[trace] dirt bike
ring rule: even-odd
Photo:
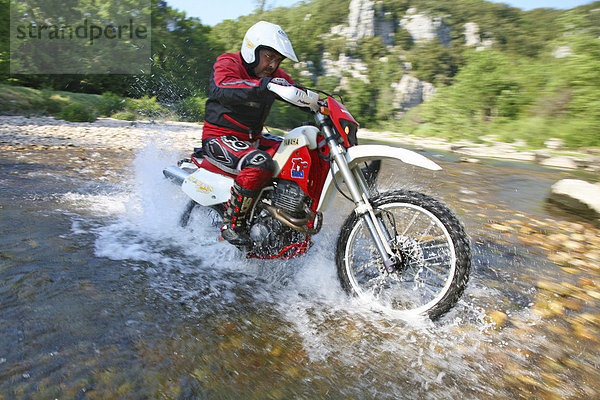
[[[378,193],[375,182],[383,160],[398,160],[403,163],[432,170],[442,169],[436,163],[413,151],[384,145],[358,145],[357,132],[359,125],[342,103],[326,93],[320,91],[325,97],[321,100],[317,92],[305,88],[269,83],[268,88],[282,100],[312,113],[317,124],[298,127],[286,133],[279,147],[270,151],[276,167],[272,180],[260,193],[249,214],[248,226],[253,245],[243,249],[249,257],[266,259],[289,258],[304,254],[312,244],[311,238],[319,232],[326,212],[336,191],[352,202],[354,209],[343,223],[337,242],[335,258],[339,280],[346,293],[372,300],[378,305],[402,314],[426,315],[435,320],[451,309],[462,295],[468,280],[471,264],[470,243],[461,223],[445,205],[428,195],[408,190],[396,190]],[[235,176],[220,170],[203,156],[201,149],[196,149],[189,159],[181,160],[177,166],[168,166],[163,172],[166,177],[177,183],[191,200],[182,215],[181,224],[186,225],[193,209],[199,205],[212,208],[222,218]],[[342,182],[348,194],[342,190]]]

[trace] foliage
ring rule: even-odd
[[[381,38],[377,36],[360,39],[358,43],[358,48],[356,52],[358,56],[369,64],[372,65],[378,61],[382,57],[387,56],[388,51]]]
[[[123,96],[140,97],[146,94],[156,96],[161,101],[171,102],[206,90],[206,85],[211,68],[215,58],[221,52],[221,48],[207,39],[210,27],[202,25],[198,19],[186,17],[184,13],[175,11],[162,0],[151,0],[151,69],[138,75],[111,74],[107,75],[92,74],[44,75],[37,74],[25,75],[8,75],[9,43],[9,0],[0,0],[0,82],[37,88],[48,88],[79,92],[100,94],[108,91]],[[127,7],[128,2],[94,2],[90,0],[73,1],[75,11],[79,7],[92,10],[101,23],[110,24],[111,19],[101,20],[115,15],[119,7]],[[104,62],[119,65],[120,61],[99,53],[96,57]],[[51,2],[30,0],[42,9],[51,7]]]
[[[41,94],[44,100],[44,111],[47,113],[57,115],[55,114],[60,114],[64,107],[71,104],[68,97],[52,91],[45,89],[41,90]]]
[[[224,51],[221,44],[209,38],[211,28],[202,24],[197,18],[188,18],[184,13],[171,8],[164,0],[152,0],[152,74],[140,75],[134,88],[136,97],[145,94],[156,96],[159,102],[174,103],[186,97],[199,95],[206,92],[209,75],[216,57]]]
[[[447,85],[452,83],[452,79],[458,71],[461,64],[461,55],[454,52],[447,48],[437,41],[432,41],[427,43],[414,46],[406,59],[412,64],[415,75],[421,80],[439,85]]]
[[[312,116],[297,107],[288,104],[281,101],[275,101],[270,112],[265,125],[285,129],[291,129],[301,125],[306,122],[313,122]]]
[[[516,57],[510,53],[492,50],[466,53],[465,65],[455,77],[454,84],[439,91],[435,99],[411,111],[406,119],[398,124],[402,129],[419,134],[446,136],[451,139],[472,138],[487,134],[494,134],[506,140],[524,139],[532,145],[540,146],[546,138],[555,137],[562,138],[569,147],[600,146],[600,71],[597,67],[600,63],[600,40],[588,31],[567,35],[569,47],[573,54],[562,58],[547,56],[537,59],[526,57]],[[564,36],[556,44],[566,44]]]
[[[202,120],[208,80],[216,56],[227,51],[239,51],[244,32],[258,20],[267,20],[281,25],[291,39],[299,59],[309,63],[311,76],[301,74],[307,66],[284,60],[283,67],[298,83],[330,92],[340,91],[346,105],[362,126],[394,128],[425,135],[438,135],[455,139],[472,138],[491,133],[507,139],[524,138],[531,144],[541,144],[546,137],[561,137],[571,146],[600,146],[600,47],[600,1],[569,10],[539,9],[528,11],[482,0],[383,0],[376,3],[376,12],[387,21],[400,21],[410,8],[438,17],[451,33],[451,43],[447,48],[437,41],[415,42],[403,25],[395,23],[394,46],[385,46],[379,36],[368,37],[352,42],[331,27],[347,23],[350,0],[312,0],[299,2],[295,7],[269,9],[268,2],[256,1],[257,11],[234,21],[228,20],[211,28],[171,7],[163,0],[152,0],[151,70],[139,75],[9,75],[9,0],[0,0],[0,82],[9,85],[0,85],[0,112],[57,114],[73,103],[79,103],[99,115],[115,115],[127,119],[144,117],[153,118],[173,112],[181,119],[195,121]],[[404,74],[410,74],[437,87],[435,99],[414,108],[400,121],[394,86]],[[349,76],[324,76],[322,61],[326,51],[335,60],[343,53],[359,59],[368,66],[367,81]],[[277,101],[266,124],[288,129],[310,119],[305,112]],[[467,21],[477,23],[482,40],[491,39],[491,48],[481,52],[465,46],[464,25]],[[78,0],[95,10],[109,13],[131,0],[115,3]],[[562,58],[553,57],[553,51],[560,46],[570,55]],[[39,8],[50,7],[52,1],[32,0]]]
[[[137,115],[153,119],[155,119],[166,114],[167,113],[167,109],[157,101],[157,97],[145,95],[141,98],[137,99],[133,98],[127,98],[125,102],[125,107],[127,111],[135,113]]]
[[[11,114],[58,114],[65,106],[76,102],[85,105],[88,109],[97,110],[100,102],[100,96],[90,94],[74,93],[62,91],[54,91],[47,89],[39,90],[31,88],[0,84],[0,112]]]
[[[95,113],[83,104],[79,103],[72,103],[65,106],[59,114],[61,119],[72,122],[94,122],[96,119]]]
[[[174,109],[175,112],[180,119],[184,121],[194,122],[198,122],[203,121],[204,117],[204,113],[205,105],[207,98],[203,97],[195,97],[191,96],[181,100],[175,104]]]
[[[383,125],[388,120],[394,120],[395,116],[394,102],[396,95],[392,82],[399,82],[403,75],[402,60],[396,55],[386,56],[386,60],[377,64],[371,69],[372,73],[368,76],[376,93],[375,99],[376,105],[375,109],[373,113],[375,122],[379,125]]]
[[[109,116],[117,112],[122,110],[125,106],[125,99],[118,95],[111,92],[106,92],[102,94],[100,102],[98,106],[98,111],[99,115],[104,116]]]
[[[342,92],[343,96],[344,104],[356,119],[363,127],[368,125],[373,120],[375,111],[374,104],[375,99],[374,96],[376,92],[374,87],[360,79],[351,78],[349,81],[348,89]]]
[[[414,45],[414,41],[410,33],[404,27],[399,27],[396,32],[394,36],[394,40],[395,44],[399,46],[404,50],[408,50],[412,49]]]
[[[136,120],[136,115],[134,112],[130,111],[121,111],[112,115],[111,117],[119,120],[134,121]]]
[[[10,85],[0,85],[0,112],[5,113],[19,113],[40,112],[41,110],[45,110],[45,100],[40,91],[31,88],[8,86]]]
[[[9,60],[10,56],[9,51],[10,36],[9,32],[10,24],[8,23],[10,16],[10,0],[0,0],[0,82],[2,82],[2,77],[8,77],[10,66]]]

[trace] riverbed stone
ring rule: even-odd
[[[496,310],[496,311],[491,312],[488,317],[489,321],[494,327],[495,329],[499,329],[505,326],[508,320],[508,316],[504,312]]]
[[[551,156],[541,161],[540,164],[544,166],[562,169],[574,169],[572,170],[579,168],[574,158],[570,156]]]
[[[564,142],[562,139],[558,138],[548,138],[544,143],[545,146],[550,149],[555,150],[562,148],[564,146]]]
[[[582,180],[570,179],[565,179],[559,181],[552,186],[548,200],[557,204],[563,208],[577,213],[582,216],[586,216],[597,219],[600,219],[600,187]]]

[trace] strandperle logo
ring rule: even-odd
[[[16,39],[23,39],[74,40],[80,39],[84,39],[88,40],[90,44],[97,43],[99,39],[133,39],[134,37],[138,39],[147,39],[149,28],[145,25],[138,25],[134,23],[133,19],[129,19],[128,24],[122,25],[111,25],[103,26],[90,23],[84,18],[83,23],[75,26],[69,25],[48,25],[44,23],[31,23],[28,25],[16,25]]]
[[[118,1],[94,0],[10,0],[10,72],[14,74],[134,74],[149,73],[151,65],[151,0],[122,0]]]

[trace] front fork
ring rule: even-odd
[[[386,272],[390,273],[394,272],[401,261],[391,248],[390,244],[392,240],[388,231],[385,227],[382,219],[377,217],[370,202],[365,193],[370,193],[367,191],[363,191],[362,195],[363,199],[363,205],[365,203],[367,212],[363,213],[361,217],[366,225],[371,236],[382,259]],[[358,184],[362,187],[366,187],[366,181],[361,170],[357,165],[352,170]],[[354,209],[358,212],[361,205],[354,203],[358,206]]]
[[[360,214],[373,240],[381,258],[386,271],[389,273],[395,272],[397,266],[401,260],[394,253],[390,245],[391,238],[384,225],[381,219],[377,218],[369,200],[366,194],[371,194],[374,189],[368,185],[363,173],[358,165],[350,169],[345,156],[345,149],[337,144],[333,139],[329,141],[330,154],[339,170],[350,193],[352,199],[355,204],[355,212]],[[326,125],[323,129],[330,129]]]

